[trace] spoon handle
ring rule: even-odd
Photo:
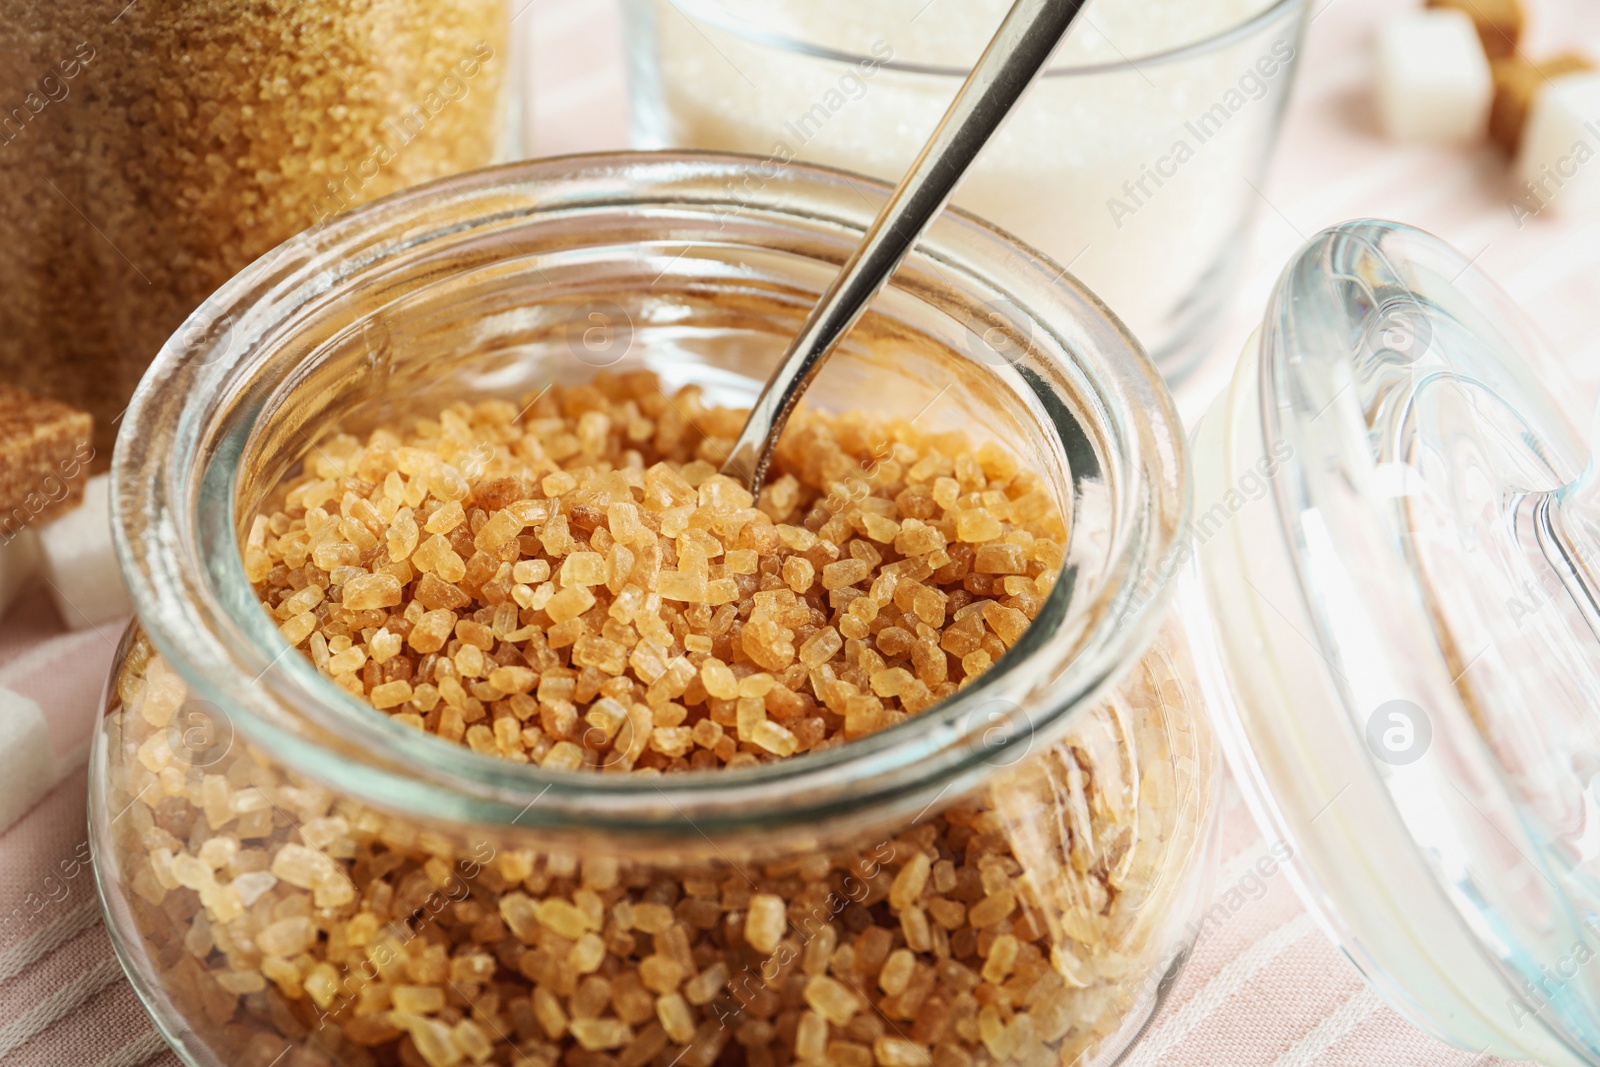
[[[1087,0],[1016,0],[936,129],[867,232],[861,244],[825,292],[755,402],[749,418],[721,470],[758,494],[778,437],[797,402],[825,360],[945,204],[964,173],[1041,70]]]

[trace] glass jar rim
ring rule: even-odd
[[[1022,687],[1050,663],[1049,635],[1066,620],[1072,582],[1059,581],[1032,627],[980,682],[889,729],[830,750],[748,769],[653,776],[554,771],[484,755],[395,722],[337,687],[281,638],[244,575],[235,504],[242,447],[218,437],[219,419],[260,419],[265,396],[259,379],[273,350],[267,333],[314,299],[327,299],[392,255],[506,221],[577,210],[626,210],[654,203],[711,213],[731,206],[799,224],[823,220],[850,233],[864,230],[890,186],[829,168],[788,163],[754,200],[728,180],[766,164],[752,157],[706,153],[607,153],[505,165],[419,186],[349,212],[289,240],[226,283],[162,348],[128,408],[113,463],[113,534],[141,624],[196,697],[222,709],[246,737],[288,766],[404,814],[509,828],[691,839],[785,826],[799,828],[914,810],[995,773],[984,722],[972,719],[1000,683]],[[1148,579],[1175,548],[1189,511],[1187,451],[1176,409],[1154,365],[1108,309],[1064,270],[978,218],[952,210],[934,225],[914,256],[943,273],[983,266],[985,281],[1009,280],[1009,296],[1037,323],[1090,324],[1115,345],[1114,356],[1058,368],[1092,390],[1093,410],[1123,450],[1130,484],[1110,486],[1115,533],[1105,586],[1096,591],[1081,653],[1053,675],[1049,707],[1016,708],[1030,736],[1055,730],[1130,667],[1148,642],[1167,598],[1149,595]],[[227,338],[212,327],[224,316],[232,325]]]
[[[734,20],[712,0],[666,0],[687,18],[697,18],[755,44],[841,64],[852,65],[868,62],[880,69],[901,73],[928,75],[964,80],[972,68],[945,64],[930,64],[880,58],[830,47],[787,34],[768,31]],[[1290,12],[1305,8],[1311,0],[1274,0],[1268,6],[1248,17],[1194,41],[1144,55],[1122,58],[1116,61],[1086,64],[1048,65],[1040,76],[1044,78],[1068,78],[1137,71],[1144,67],[1179,62],[1216,51],[1245,38]]]

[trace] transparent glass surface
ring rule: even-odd
[[[223,282],[292,234],[353,206],[413,184],[511,157],[510,5],[504,0],[469,0],[444,6],[411,0],[245,5],[188,0],[107,5],[88,1],[6,0],[0,17],[0,257],[0,374],[7,382],[72,403],[95,416],[97,469],[108,466],[120,416],[146,368],[174,330]],[[195,348],[233,327],[215,311],[189,325]]]
[[[1600,1012],[1590,946],[1596,911],[1594,777],[1600,732],[1593,570],[1592,465],[1542,341],[1497,288],[1443,242],[1395,223],[1353,222],[1320,235],[1289,268],[1231,389],[1202,429],[1196,528],[1202,572],[1195,602],[1214,612],[1224,668],[1212,691],[1232,689],[1228,745],[1264,819],[1296,841],[1306,895],[1369,978],[1418,1023],[1465,1048],[1549,1063],[1600,1063]],[[1237,483],[1254,472],[1271,479],[1272,493],[1240,495]]]
[[[1059,55],[958,188],[953,202],[1013,232],[1080,278],[1125,322],[1172,383],[1184,377],[1207,351],[1229,297],[1259,187],[1295,71],[1306,4],[1299,0],[1251,0],[1223,5],[1172,4],[1146,14],[1144,4],[1111,5],[1107,15],[1090,6]],[[635,146],[732,150],[764,156],[771,170],[797,158],[898,180],[936,124],[1004,12],[1003,4],[945,5],[888,0],[816,4],[751,0],[631,0],[626,4]]]
[[[827,171],[792,167],[754,203],[729,197],[752,163],[720,157],[602,156],[500,168],[391,198],[288,242],[219,292],[241,329],[198,356],[169,343],[133,402],[115,470],[114,525],[141,619],[123,644],[93,765],[96,866],[117,949],[147,1007],[191,1064],[503,1063],[631,1067],[831,1059],[854,1064],[1110,1063],[1139,1032],[1186,953],[1209,877],[1217,762],[1184,637],[1140,578],[1169,553],[1185,515],[1184,452],[1169,399],[1153,367],[1094,299],[1004,236],[960,214],[942,219],[817,382],[813,404],[911,415],[1001,442],[1037,474],[1074,526],[1067,569],[1022,640],[977,682],[906,722],[841,747],[753,769],[656,776],[559,772],[487,756],[393,722],[337,687],[284,641],[244,576],[239,537],[259,504],[328,432],[364,430],[462,398],[508,397],[640,366],[730,404],[746,400],[874,214],[887,190]]]

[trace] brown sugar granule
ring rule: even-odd
[[[1524,28],[1525,12],[1521,0],[1428,0],[1427,7],[1460,11],[1469,16],[1473,21],[1486,55],[1492,60],[1515,55]]]
[[[1494,60],[1491,65],[1494,87],[1494,94],[1489,123],[1489,137],[1509,157],[1515,157],[1519,149],[1523,130],[1537,94],[1551,81],[1564,75],[1594,70],[1594,63],[1585,56],[1575,53],[1565,53],[1534,63],[1517,56]]]
[[[505,0],[463,0],[442,4],[408,0],[121,0],[20,0],[6,5],[0,30],[0,378],[69,403],[94,415],[98,467],[110,458],[118,415],[152,359],[189,313],[248,263],[330,214],[420,182],[495,162],[503,148],[510,6]],[[179,343],[226,342],[231,323],[219,316]]]
[[[759,763],[829,747],[892,725],[950,695],[1006,654],[1036,615],[1062,563],[1066,530],[1040,479],[998,446],[861,414],[804,413],[791,423],[759,500],[712,465],[742,424],[744,412],[704,406],[693,387],[668,398],[650,374],[636,373],[551,390],[525,411],[504,400],[454,405],[408,429],[325,441],[250,527],[245,550],[247,573],[284,634],[341,687],[402,721],[479,751],[553,767],[673,771]]]
[[[65,404],[35,395],[10,384],[0,384],[0,536],[8,537],[27,525],[51,518],[81,504],[92,456],[92,417]]]
[[[1125,684],[973,795],[948,798],[905,825],[842,841],[767,841],[756,855],[729,841],[708,858],[537,850],[466,827],[411,823],[286,770],[248,743],[213,744],[180,677],[141,639],[132,643],[108,715],[113,846],[132,917],[160,984],[212,1050],[241,1067],[270,1067],[289,1042],[298,1062],[419,1067],[736,1067],[972,1067],[1077,1064],[1150,1006],[1210,814],[1210,739],[1194,710],[1192,671],[1170,627]],[[913,714],[987,670],[1029,625],[1061,565],[1067,530],[1039,480],[998,447],[863,414],[796,416],[759,499],[714,472],[744,417],[636,373],[550,391],[526,409],[496,401],[453,405],[406,428],[322,441],[249,526],[244,565],[285,635],[339,685],[407,723],[492,755],[557,767],[650,773],[754,764],[835,745]]]
[[[1085,1062],[1154,1003],[1154,984],[1171,966],[1211,811],[1213,754],[1182,645],[1171,624],[1132,677],[1100,706],[1082,709],[1065,739],[1036,749],[977,793],[861,841],[822,845],[802,834],[789,855],[748,855],[729,843],[714,858],[650,861],[600,850],[539,851],[396,818],[283,769],[249,744],[218,744],[177,675],[142,639],[133,644],[108,717],[113,848],[131,916],[159,985],[224,1062],[269,1067],[290,1043],[299,1063],[649,1067],[822,1063],[872,1067],[1047,1067]]]

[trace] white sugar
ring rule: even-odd
[[[9,689],[0,688],[0,834],[6,830],[48,793],[56,778],[56,762],[50,745],[47,727],[42,711],[36,702]]]
[[[64,622],[74,630],[126,617],[132,609],[115,554],[110,531],[109,475],[103,474],[92,477],[86,485],[83,505],[39,528],[39,539],[42,552],[42,567],[51,595]]]
[[[1379,114],[1387,133],[1395,139],[1435,143],[1467,143],[1481,138],[1486,131],[1493,90],[1490,67],[1471,18],[1456,10],[1403,11],[1389,17],[1378,31],[1375,53],[1375,89]]]
[[[1562,215],[1600,214],[1600,74],[1574,74],[1555,79],[1538,93],[1523,137],[1518,160],[1519,201],[1533,214],[1548,208]]]
[[[891,42],[900,61],[943,66],[969,66],[974,63],[1012,5],[1008,0],[712,0],[685,5],[688,10],[702,9],[759,30],[847,53],[867,55],[876,41]],[[1058,66],[1136,60],[1203,40],[1235,26],[1272,5],[1272,0],[1090,0],[1052,62]]]
[[[1093,0],[1055,63],[1133,63],[1108,72],[1045,77],[1036,85],[957,190],[954,201],[1041,249],[1084,281],[1153,351],[1172,347],[1204,327],[1208,293],[1223,294],[1242,225],[1260,205],[1252,188],[1288,87],[1299,41],[1294,17],[1272,18],[1178,60],[1140,59],[1175,47],[1199,43],[1271,6],[1271,0]],[[868,57],[867,63],[823,60],[706,23],[693,24],[665,0],[656,0],[654,36],[660,90],[642,103],[640,137],[645,146],[722,149],[827,164],[892,180],[903,173],[959,88],[958,78],[896,70],[891,63],[968,64],[981,51],[1008,5],[1002,0],[937,0],[916,18],[925,0],[759,0],[719,5],[772,32]]]

